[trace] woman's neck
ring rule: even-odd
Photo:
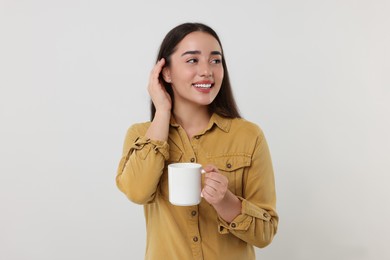
[[[209,122],[211,115],[209,114],[207,106],[201,106],[197,107],[188,108],[184,109],[183,107],[179,108],[175,107],[173,113],[176,121],[185,131],[190,139],[195,135],[206,128]]]

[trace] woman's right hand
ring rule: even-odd
[[[165,64],[165,59],[163,58],[157,62],[153,68],[150,75],[148,89],[149,94],[156,109],[156,111],[165,111],[170,112],[172,107],[172,101],[170,96],[166,90],[163,84],[159,81],[159,76],[162,71],[163,67]]]

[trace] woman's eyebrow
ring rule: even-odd
[[[184,52],[181,56],[190,55],[201,54],[201,51],[197,50],[193,50],[195,51],[188,51]],[[210,54],[213,55],[218,55],[222,56],[222,53],[219,51],[211,51]]]
[[[211,55],[218,55],[222,56],[222,53],[219,51],[213,51],[212,50]]]
[[[195,50],[193,51],[188,51],[184,52],[181,56],[189,55],[200,54],[201,54],[201,51]]]

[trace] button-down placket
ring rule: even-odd
[[[196,153],[193,148],[192,143],[189,139],[184,129],[180,126],[178,126],[177,129],[177,133],[178,133],[181,140],[182,147],[180,147],[184,155],[182,160],[180,161],[185,162],[190,162],[194,163],[197,162],[197,158]]]
[[[202,138],[198,135],[194,136],[191,140],[191,144],[192,150],[194,152],[195,156],[195,158],[198,158],[198,153],[200,138]],[[196,161],[198,161],[197,159]]]
[[[199,206],[192,206],[188,208],[187,214],[188,218],[188,239],[191,246],[192,254],[194,258],[199,260],[203,259],[203,254],[201,245],[202,239],[200,235],[199,224]],[[194,163],[198,161],[197,158],[197,152],[198,148],[199,138],[193,138],[189,139],[184,129],[180,126],[176,128],[177,132],[180,137],[182,146],[180,148],[183,152],[183,157],[181,161],[184,162],[190,162]]]
[[[199,213],[198,215],[199,210],[198,206],[191,206],[193,207],[189,207],[187,217],[188,215],[189,223],[189,228],[188,237],[190,241],[192,252],[194,259],[203,259],[203,254],[201,246],[201,242],[202,242],[199,229]]]

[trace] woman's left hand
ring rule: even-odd
[[[202,191],[202,195],[205,200],[209,203],[213,205],[216,205],[221,202],[224,198],[228,190],[228,179],[224,175],[220,174],[217,167],[213,165],[207,165],[204,169],[206,173],[205,172],[204,185]]]

